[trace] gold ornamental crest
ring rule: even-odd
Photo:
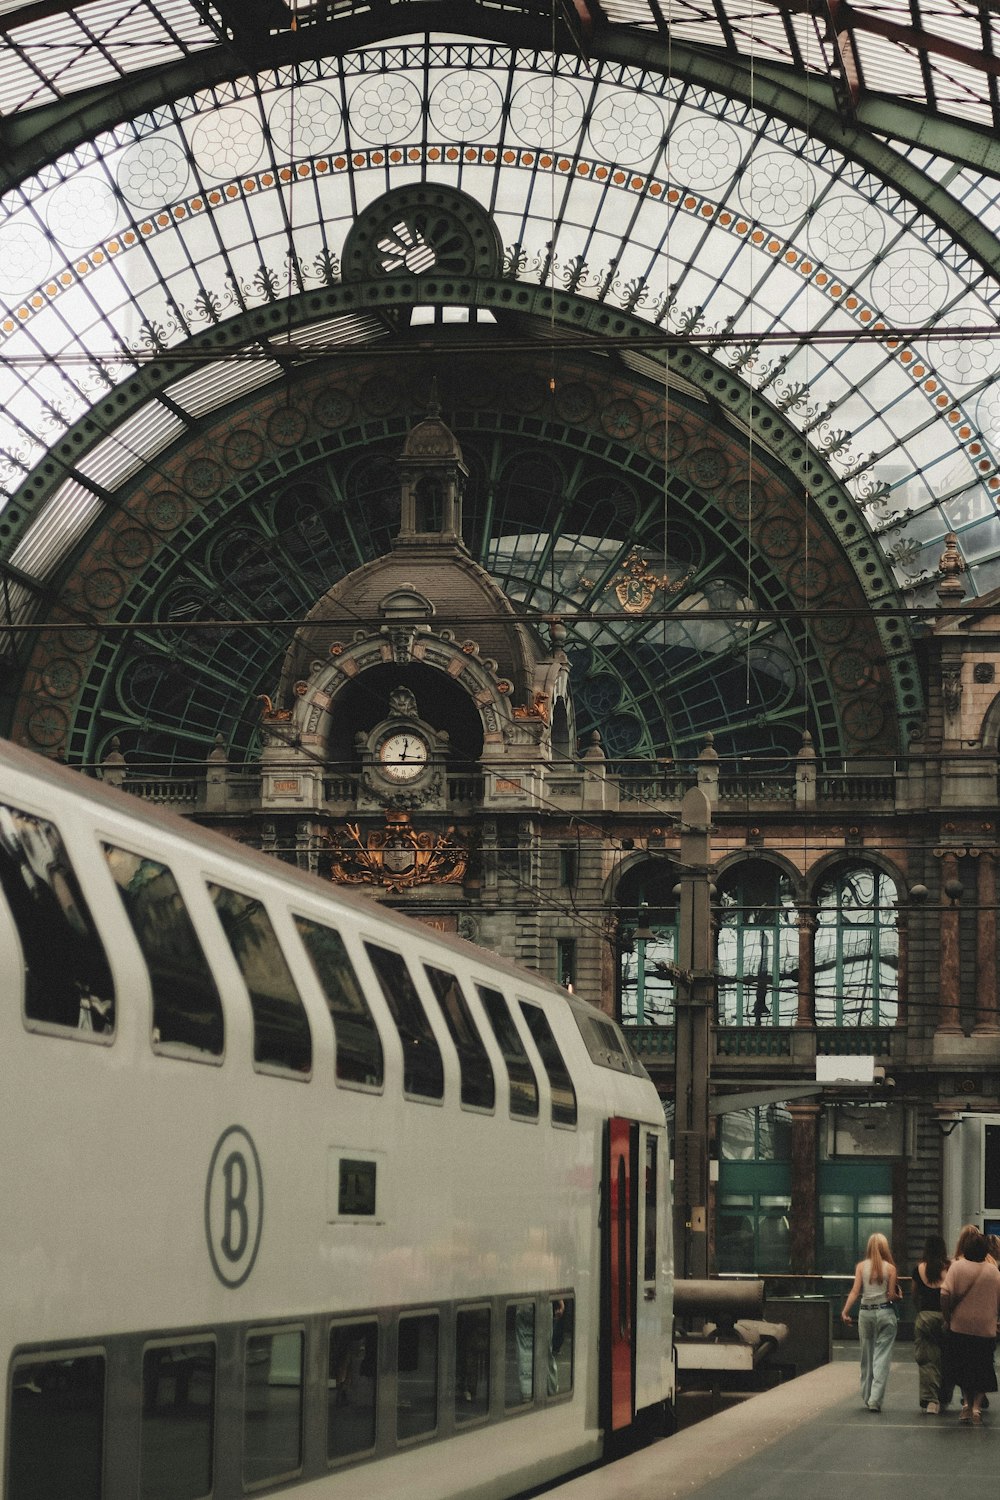
[[[468,849],[455,843],[453,825],[442,832],[415,829],[407,812],[386,813],[386,826],[362,832],[358,824],[347,823],[339,833],[331,835],[332,854],[331,878],[341,883],[379,885],[389,892],[399,892],[416,886],[437,883],[456,883],[463,880],[468,864]]]

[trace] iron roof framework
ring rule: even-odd
[[[714,366],[725,397],[712,419],[774,458],[797,442],[809,493],[825,497],[854,577],[889,608],[930,602],[944,535],[957,531],[975,594],[999,584],[1000,404],[994,354],[998,284],[995,18],[984,5],[849,6],[469,3],[457,37],[454,7],[437,4],[205,5],[88,0],[74,7],[0,3],[0,141],[5,190],[0,211],[0,549],[9,617],[21,624],[43,621],[74,569],[140,482],[226,410],[301,376],[317,359],[338,362],[458,320],[469,352],[573,348],[682,394],[685,350]],[[410,221],[363,297],[353,295],[341,259],[357,215],[415,183],[444,185],[495,223],[502,256],[456,293],[441,280],[446,256]],[[519,289],[514,305],[495,292],[498,281]]]

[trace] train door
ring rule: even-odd
[[[613,1117],[608,1123],[605,1172],[606,1193],[605,1234],[604,1319],[605,1339],[604,1380],[607,1408],[605,1429],[616,1432],[631,1426],[635,1411],[634,1362],[634,1336],[636,1312],[636,1246],[638,1222],[635,1172],[639,1130],[638,1123]]]

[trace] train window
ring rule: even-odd
[[[520,1004],[529,1030],[539,1052],[551,1086],[552,1108],[552,1123],[557,1124],[574,1125],[577,1119],[577,1104],[574,1086],[546,1016],[540,1007],[522,1000]]]
[[[302,1465],[302,1405],[303,1335],[301,1331],[281,1330],[252,1333],[247,1337],[245,1355],[243,1478],[247,1486],[294,1475]]]
[[[74,1030],[91,1039],[97,1034],[110,1041],[115,1025],[115,991],[105,952],[58,830],[51,822],[3,804],[0,808],[0,883],[18,932],[24,967],[24,1016],[29,1027],[56,1026]]]
[[[505,1386],[504,1403],[507,1410],[528,1404],[534,1397],[535,1304],[531,1300],[508,1304],[506,1311],[505,1336]]]
[[[365,946],[399,1034],[403,1050],[404,1090],[407,1094],[436,1099],[443,1098],[443,1065],[438,1045],[404,959],[400,954],[366,941]]]
[[[161,1047],[182,1046],[215,1056],[222,1054],[224,1038],[222,1003],[214,979],[174,876],[166,865],[106,843],[103,850],[150,975],[153,1004],[154,1046]]]
[[[6,1500],[50,1500],[56,1496],[72,1496],[74,1500],[102,1500],[105,1373],[104,1355],[92,1352],[68,1352],[64,1354],[47,1353],[44,1358],[18,1359],[12,1369]]]
[[[336,1046],[336,1078],[343,1083],[377,1087],[383,1084],[383,1054],[377,1027],[342,939],[336,930],[307,918],[295,916],[295,923],[324,993],[333,1022]]]
[[[511,1115],[534,1119],[538,1116],[539,1108],[537,1083],[533,1069],[505,999],[499,991],[478,984],[477,989],[504,1059],[508,1074]]]
[[[397,1438],[403,1441],[432,1433],[437,1427],[438,1345],[439,1319],[435,1312],[401,1317],[398,1324],[397,1387]]]
[[[311,1037],[304,1007],[262,901],[209,882],[209,890],[249,994],[253,1016],[255,1063],[307,1074],[311,1068]]]
[[[491,1316],[489,1307],[459,1308],[456,1317],[456,1369],[454,1395],[454,1415],[457,1424],[488,1417],[490,1404],[491,1331]]]
[[[331,1326],[329,1347],[327,1425],[327,1455],[332,1462],[374,1450],[376,1440],[378,1327],[374,1320]]]
[[[549,1396],[565,1395],[572,1390],[574,1373],[574,1319],[575,1307],[573,1297],[552,1297],[549,1303],[548,1355],[546,1389]]]
[[[454,975],[430,965],[425,965],[425,971],[443,1014],[459,1058],[461,1079],[461,1101],[463,1105],[492,1110],[495,1103],[495,1090],[492,1068],[459,983]]]
[[[649,1132],[645,1138],[644,1229],[643,1275],[645,1282],[655,1284],[657,1279],[657,1217],[658,1195],[658,1140]]]
[[[213,1483],[212,1461],[215,1406],[215,1345],[208,1341],[151,1345],[145,1349],[143,1357],[142,1410],[139,1500],[199,1500],[211,1494]]]

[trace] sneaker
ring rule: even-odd
[[[940,1404],[936,1401],[929,1401],[925,1409],[926,1414],[933,1414],[935,1415],[940,1413]]]
[[[881,1410],[881,1405],[877,1403],[868,1402],[867,1410],[873,1413],[879,1413]]]

